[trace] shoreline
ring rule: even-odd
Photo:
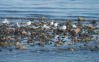
[[[75,16],[73,19],[73,16],[69,16],[65,18],[61,18],[63,19],[59,18],[61,19],[53,18],[48,17],[50,18],[43,16],[39,16],[41,17],[0,17],[0,19],[13,19],[11,20],[15,19],[13,20],[17,19],[16,20],[20,19],[25,20],[32,20],[30,21],[37,20],[49,20],[62,21],[70,20],[71,21],[77,21],[79,17],[80,17],[82,16]],[[99,19],[94,20],[96,19],[87,19],[87,17],[83,17],[81,18],[85,18],[85,21],[99,21]],[[99,18],[99,17],[92,17],[95,18]],[[69,19],[67,18],[72,17]],[[91,17],[90,16],[90,18],[91,18]]]

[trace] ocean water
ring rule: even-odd
[[[27,50],[23,51],[17,50],[13,50],[15,51],[10,52],[12,51],[8,52],[10,51],[6,51],[0,52],[0,62],[99,62],[99,51],[92,51],[94,52],[86,50],[78,51],[70,51],[56,52],[34,52]]]
[[[99,0],[0,0],[0,17],[14,17],[12,18],[17,17],[28,17],[26,18],[33,17],[46,16],[48,18],[63,19],[69,18],[69,19],[73,18],[77,18],[79,16],[84,17],[88,19],[99,19]]]
[[[96,19],[94,20],[98,19],[99,21],[99,0],[0,0],[0,18],[4,17],[5,18],[20,17],[18,18],[23,17],[27,17],[25,18],[34,17],[45,16],[46,18],[59,19],[72,19],[70,18],[76,19],[79,17],[77,16],[85,17],[87,19]],[[17,50],[15,49],[11,51],[9,51],[5,49],[2,49],[4,50],[0,52],[0,62],[99,62],[99,50],[95,51],[84,50],[72,51],[67,51],[67,50],[59,52],[53,51],[31,51],[37,48],[32,49],[34,48],[31,47],[31,49],[23,50],[25,51],[19,50]],[[39,48],[41,49],[44,47]]]

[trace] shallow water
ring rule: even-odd
[[[65,51],[60,53],[58,52],[37,52],[39,53],[35,52],[30,52],[29,50],[25,51],[24,51],[15,50],[11,52],[7,51],[0,52],[0,62],[99,62],[99,51],[96,51],[92,52],[87,50],[86,52],[86,50],[80,51],[72,51],[74,52],[70,51]]]
[[[99,0],[19,0],[21,1],[17,0],[0,0],[0,17],[31,17],[46,16],[48,18],[55,18],[59,19],[62,18],[64,19],[69,18],[69,19],[73,18],[77,18],[79,16],[86,17],[84,18],[91,19],[99,19]]]

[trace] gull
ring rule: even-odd
[[[60,28],[63,30],[66,30],[67,29],[66,25],[64,25]]]
[[[50,25],[54,25],[53,19],[50,23]]]
[[[58,25],[58,23],[54,23],[54,27],[57,27]]]
[[[59,29],[60,30],[66,30],[67,29],[66,25],[62,25],[64,26],[60,26]]]
[[[17,27],[20,27],[19,23],[17,21]]]
[[[50,27],[44,24],[43,28],[49,29]]]
[[[25,24],[27,24],[27,26],[31,25],[31,23],[33,22],[29,21]]]
[[[3,19],[5,20],[1,23],[8,24],[9,24],[9,21],[7,19]]]
[[[55,35],[55,39],[57,39],[59,36],[60,35]]]
[[[35,29],[40,28],[37,26],[31,26]]]
[[[74,23],[72,26],[73,28],[77,28],[77,27]]]

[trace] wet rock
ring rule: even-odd
[[[41,41],[40,40],[39,46],[44,46],[45,44],[45,42]]]
[[[20,46],[20,48],[18,49],[22,50],[26,50],[28,48],[24,46]]]
[[[29,34],[25,31],[22,31],[22,35],[27,35]]]
[[[99,35],[99,32],[96,34]]]
[[[68,47],[68,50],[73,51],[76,49],[73,47]]]
[[[11,36],[7,36],[7,39],[11,39]]]
[[[77,28],[72,31],[77,34],[80,32],[80,28]]]
[[[3,47],[7,47],[7,44],[3,42],[1,44],[0,42],[0,46]]]
[[[16,42],[17,43],[15,44],[18,48],[20,46],[20,42]]]
[[[58,47],[63,45],[65,43],[63,42],[58,42],[54,44],[56,45],[54,46]]]
[[[89,24],[87,27],[87,28],[91,29],[95,29],[94,28],[93,26]]]
[[[83,21],[86,20],[82,17],[79,17],[78,19],[79,21]]]

